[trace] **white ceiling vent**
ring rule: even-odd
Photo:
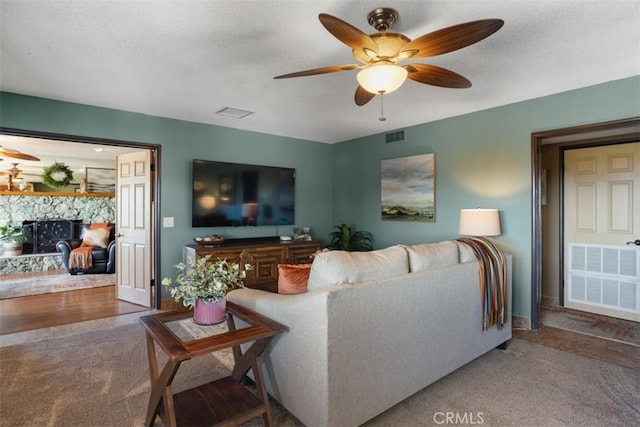
[[[216,112],[216,114],[235,118],[240,119],[245,117],[253,113],[253,112],[245,110],[238,109],[230,107],[226,107]]]

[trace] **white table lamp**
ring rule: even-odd
[[[459,229],[459,233],[463,235],[478,236],[497,236],[501,234],[499,214],[498,209],[485,209],[478,208],[474,209],[461,209],[460,214]]]

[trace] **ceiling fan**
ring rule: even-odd
[[[39,161],[40,159],[34,156],[12,149],[6,147],[0,146],[0,155],[5,155],[3,156],[24,160]]]
[[[10,169],[5,170],[7,171],[0,171],[0,176],[7,175],[9,176],[13,179],[17,178],[21,175],[19,174],[28,175],[34,175],[32,174],[26,174],[22,173],[22,169],[18,169],[18,163],[10,163],[14,166]]]
[[[357,75],[358,85],[355,94],[355,103],[359,106],[365,105],[377,94],[383,95],[398,89],[407,78],[420,83],[449,88],[468,88],[472,83],[464,77],[452,71],[433,65],[418,63],[399,65],[401,61],[435,56],[457,50],[480,41],[499,30],[505,22],[500,19],[488,19],[468,22],[445,28],[429,33],[412,40],[405,35],[388,31],[398,18],[398,12],[391,8],[377,8],[368,14],[367,21],[379,32],[368,35],[336,17],[323,13],[319,14],[320,23],[336,38],[352,49],[354,58],[361,63],[329,66],[276,76],[275,79],[307,76],[352,70],[360,70]],[[383,115],[379,120],[385,120]]]

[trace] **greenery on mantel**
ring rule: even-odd
[[[51,166],[45,167],[41,176],[43,183],[52,188],[57,188],[69,185],[74,179],[72,170],[66,165],[63,163],[55,162]]]

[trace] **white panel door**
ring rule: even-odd
[[[565,244],[564,287],[564,299],[566,307],[640,322],[640,247],[627,243],[640,239],[640,142],[567,150],[564,159],[564,239]]]
[[[152,289],[151,285],[152,271],[151,255],[152,251],[152,201],[151,150],[141,151],[117,156],[117,191],[116,195],[117,213],[117,248],[116,252],[117,298],[147,307],[152,307]]]

